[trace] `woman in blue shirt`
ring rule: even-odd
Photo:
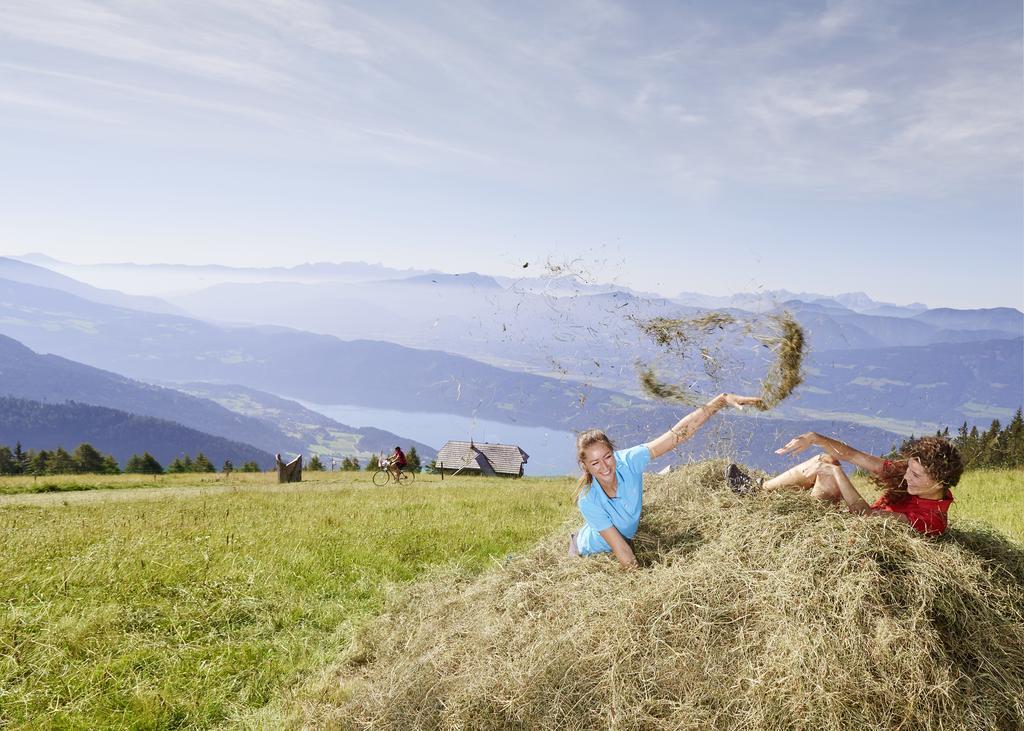
[[[583,470],[577,489],[577,504],[585,521],[584,526],[570,538],[570,553],[577,555],[612,552],[625,569],[638,565],[631,544],[639,523],[642,504],[642,474],[650,461],[663,455],[691,437],[710,417],[726,405],[740,409],[747,405],[757,404],[761,399],[722,393],[687,415],[665,433],[653,441],[616,452],[610,439],[600,430],[591,430],[581,433],[577,440],[578,459]]]

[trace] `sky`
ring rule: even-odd
[[[881,301],[955,307],[1024,307],[1024,111],[1021,2],[614,2],[607,0],[346,3],[314,0],[180,0],[156,1],[8,0],[0,4],[0,256],[38,252],[76,263],[123,261],[274,266],[316,261],[365,261],[405,267],[518,276],[524,264],[575,262],[595,278],[665,295],[691,290],[716,295],[777,289],[835,294],[860,290]]]

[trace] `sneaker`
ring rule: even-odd
[[[726,469],[725,474],[726,481],[730,488],[736,495],[747,496],[755,494],[761,486],[761,481],[756,481],[746,473],[735,463],[730,463]]]

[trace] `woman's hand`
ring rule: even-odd
[[[725,393],[720,396],[723,400],[725,405],[741,410],[746,406],[758,406],[762,401],[760,397],[744,396],[729,393]]]
[[[801,452],[816,443],[819,437],[818,433],[808,432],[794,438],[781,448],[776,450],[776,454],[784,455],[785,454],[796,454]]]

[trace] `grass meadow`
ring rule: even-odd
[[[432,566],[454,563],[477,570],[535,542],[569,515],[568,480],[419,479],[413,488],[374,488],[367,474],[332,473],[292,486],[272,485],[270,476],[246,476],[246,480],[180,476],[164,478],[161,488],[9,496],[0,500],[0,543],[5,549],[0,569],[0,727],[141,728],[207,727],[225,724],[277,698],[336,655],[356,626],[379,609],[389,587],[411,581]]]
[[[5,548],[0,569],[0,728],[160,728],[277,725],[294,716],[287,707],[301,701],[303,685],[337,658],[360,625],[380,611],[389,593],[440,567],[454,565],[478,572],[548,535],[573,515],[568,478],[510,480],[420,476],[414,486],[374,488],[367,473],[307,473],[305,483],[278,486],[270,475],[202,475],[39,478],[0,478],[0,544]],[[983,521],[1024,543],[1024,471],[993,470],[968,473],[954,494],[953,521]]]

